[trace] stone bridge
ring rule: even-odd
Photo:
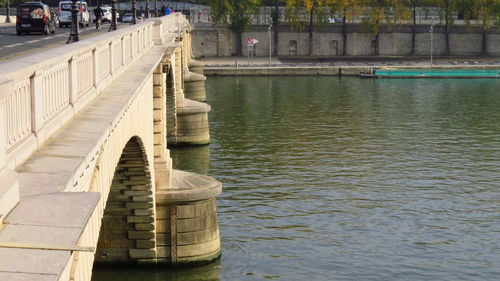
[[[204,103],[204,79],[201,65],[191,59],[191,27],[182,14],[175,14],[133,25],[72,44],[0,64],[0,280],[90,280],[93,263],[122,263],[166,265],[205,262],[218,258],[220,254],[220,240],[216,213],[215,196],[221,192],[221,184],[211,177],[173,170],[167,145],[189,145],[206,144],[210,140],[207,116],[210,107]]]

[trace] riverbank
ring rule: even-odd
[[[244,57],[215,57],[213,58],[204,58],[200,59],[205,65],[204,74],[208,76],[231,76],[235,75],[248,76],[264,75],[274,76],[283,75],[287,76],[302,75],[348,76],[356,76],[361,72],[365,72],[371,69],[376,68],[413,69],[445,68],[460,69],[500,69],[500,58],[457,58],[435,59],[431,64],[429,58],[377,57],[308,58],[304,57],[294,58],[279,58],[257,57],[252,60]]]

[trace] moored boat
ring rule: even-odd
[[[500,78],[500,69],[370,69],[370,71],[364,72],[360,72],[357,76],[364,78]]]

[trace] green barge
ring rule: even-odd
[[[368,72],[358,74],[360,77],[369,78],[500,78],[500,69],[372,69]]]

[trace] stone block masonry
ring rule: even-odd
[[[95,263],[126,263],[147,262],[154,263],[156,256],[153,194],[151,180],[145,152],[136,141],[131,140],[125,148],[116,168],[104,214],[95,257]]]
[[[236,55],[236,35],[229,36],[225,33],[230,32],[224,25],[214,27],[201,27],[193,30],[193,53],[195,57],[224,57]],[[380,36],[379,46],[380,56],[411,56],[411,41],[412,36],[411,25],[394,26],[390,29],[382,28]],[[478,27],[468,29],[463,26],[453,26],[450,33],[450,56],[480,56],[482,47],[482,29]],[[339,56],[344,53],[343,44],[342,24],[332,24],[324,28],[313,31],[313,56]],[[292,29],[288,25],[283,25],[279,27],[278,42],[278,56],[285,57],[308,56],[309,38],[306,30],[300,32]],[[370,56],[374,55],[373,41],[375,36],[363,30],[361,24],[347,24],[346,56]],[[264,57],[269,55],[269,35],[266,26],[251,26],[242,35],[240,39],[244,43],[248,37],[256,38],[259,42],[255,47],[255,55]],[[416,43],[415,56],[430,56],[430,48],[431,38],[428,25],[418,25],[416,32]],[[444,29],[443,25],[436,25],[434,29],[433,38],[434,55],[441,56],[445,54],[446,44]],[[500,56],[500,31],[492,29],[488,31],[486,49],[489,56]],[[243,44],[243,54],[247,54],[246,44]]]
[[[193,72],[189,72],[185,77],[184,81],[185,89],[185,94],[186,98],[202,102],[206,101],[205,84],[206,77],[204,75]]]
[[[184,225],[171,222],[157,223],[155,207],[168,205],[176,207],[169,216],[177,214],[177,205],[189,205],[215,198],[221,191],[220,183],[209,177],[178,173],[181,177],[170,176],[172,165],[166,145],[168,140],[166,128],[177,128],[177,123],[189,133],[179,132],[180,139],[192,133],[185,123],[193,123],[192,128],[198,130],[206,118],[194,122],[190,115],[198,113],[184,97],[184,80],[189,73],[191,26],[180,13],[121,28],[115,32],[96,36],[85,41],[37,53],[37,60],[26,58],[16,59],[3,63],[0,69],[0,90],[2,94],[1,119],[7,121],[0,128],[0,175],[3,185],[0,192],[0,280],[63,280],[90,281],[93,263],[154,264],[167,250],[177,263],[188,254],[191,261],[218,257],[220,243],[215,214],[192,218],[204,228],[186,236],[175,231]],[[156,241],[170,241],[172,246],[156,247]],[[209,137],[207,127],[200,131],[205,142]],[[198,106],[206,116],[209,105]],[[160,232],[169,226],[170,232]],[[179,123],[177,117],[178,111],[181,115]],[[172,93],[175,98],[169,102]]]
[[[221,191],[220,183],[208,177],[174,170],[173,175],[173,184],[171,189],[157,192],[156,197],[157,210],[156,225],[156,241],[158,252],[158,263],[165,263],[177,266],[209,263],[220,256],[220,239],[215,198]]]
[[[157,218],[157,235],[158,263],[162,262],[177,265],[209,262],[220,255],[220,237],[215,202],[215,197],[210,199],[191,202],[173,203],[169,205],[158,207],[157,211],[164,214],[161,218]]]
[[[209,105],[201,101],[206,101],[205,84],[206,77],[202,74],[189,71],[189,67],[193,67],[196,71],[201,72],[203,64],[196,61],[192,63],[177,58],[172,64],[167,77],[166,89],[167,105],[167,143],[169,147],[176,146],[203,145],[210,143],[210,138],[208,118],[208,112],[212,109]],[[184,48],[177,48],[175,51],[176,55],[182,53],[190,58],[190,53]],[[187,33],[186,37],[191,38]],[[181,84],[180,77],[183,77]]]

